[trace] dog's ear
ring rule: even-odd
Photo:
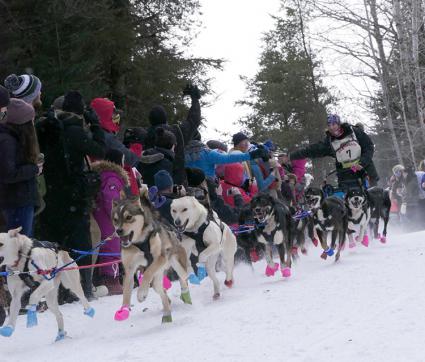
[[[8,233],[9,236],[12,237],[17,237],[20,232],[22,231],[22,227],[17,227],[19,228],[9,230]]]

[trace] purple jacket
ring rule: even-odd
[[[93,212],[93,216],[98,224],[101,232],[101,238],[104,240],[113,234],[115,230],[112,221],[111,213],[114,200],[119,200],[121,196],[121,192],[129,183],[127,175],[124,169],[117,165],[107,161],[99,161],[92,164],[92,169],[100,173],[101,183],[100,190],[96,199],[96,206]],[[120,253],[120,239],[116,236],[108,241],[100,248],[100,252],[105,253]],[[119,259],[119,256],[100,256],[98,262],[102,263]],[[113,275],[113,270],[111,266],[108,266],[100,268],[100,275]]]

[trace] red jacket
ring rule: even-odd
[[[244,181],[244,166],[240,163],[233,163],[231,164],[227,164],[224,169],[224,177],[221,184],[223,191],[223,198],[226,204],[232,207],[235,207],[234,200],[234,195],[229,195],[228,193],[230,189],[234,187],[238,188],[243,199],[245,203],[249,203],[253,197],[253,193],[254,189],[251,187],[250,195],[241,187]]]

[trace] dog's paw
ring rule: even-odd
[[[272,276],[274,276],[275,272],[278,270],[279,266],[278,262],[277,264],[276,262],[273,267],[270,267],[268,264],[265,271],[265,275],[269,277]]]
[[[327,259],[328,255],[326,251],[323,251],[320,257],[325,260]]]
[[[10,326],[5,326],[1,328],[0,329],[0,335],[5,337],[9,337],[13,334],[14,330],[14,327]]]
[[[169,279],[166,275],[164,275],[163,280],[163,288],[166,290],[170,289],[172,285],[171,281]]]
[[[225,280],[224,282],[225,286],[229,287],[227,288],[232,288],[233,286],[233,281],[232,279],[230,280]]]
[[[95,309],[92,307],[90,307],[84,310],[84,315],[86,315],[92,318],[94,317],[95,313]]]
[[[162,323],[170,323],[172,322],[172,318],[171,314],[169,315],[163,315],[162,319]]]
[[[206,278],[207,274],[206,268],[204,264],[202,263],[198,263],[197,265],[198,269],[197,272],[197,276],[199,280],[200,281],[201,281]]]
[[[185,304],[192,304],[191,296],[189,291],[185,291],[187,292],[182,292],[180,298]]]
[[[130,310],[130,308],[129,307],[124,305],[117,311],[116,312],[114,318],[117,321],[123,321],[129,318]]]
[[[192,284],[200,285],[200,281],[198,277],[193,273],[191,273],[188,278],[189,282]]]
[[[312,242],[316,248],[317,247],[318,247],[319,242],[318,239],[314,238],[313,237]]]
[[[29,328],[34,327],[38,325],[37,315],[36,306],[35,304],[31,305],[30,305],[27,310],[27,328]]]
[[[250,254],[250,258],[253,263],[254,261],[254,263],[259,261],[259,257],[257,251],[255,249],[251,249]]]
[[[369,240],[368,235],[364,235],[363,240],[361,242],[362,245],[366,247],[370,246],[369,245]]]
[[[55,340],[55,342],[60,342],[58,341],[64,340],[67,334],[66,331],[60,330],[59,330]]]
[[[291,268],[287,267],[283,267],[282,269],[281,267],[281,271],[282,277],[283,277],[287,278],[291,276]]]
[[[380,242],[384,244],[387,242],[386,236],[381,236],[380,238]]]
[[[330,248],[325,251],[327,255],[331,257],[332,256],[334,255],[334,249]]]
[[[220,293],[215,293],[213,296],[213,300],[218,300],[220,297]]]
[[[138,291],[137,292],[137,298],[140,303],[144,301],[147,298],[149,290],[149,287],[139,287]]]

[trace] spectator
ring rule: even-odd
[[[41,119],[36,126],[41,149],[45,156],[45,166],[44,173],[47,185],[46,202],[46,210],[41,214],[40,223],[41,237],[64,246],[81,250],[87,250],[91,249],[89,217],[92,195],[87,194],[90,185],[86,185],[84,176],[86,155],[97,159],[103,159],[105,154],[104,133],[99,124],[98,118],[89,113],[84,113],[85,105],[80,93],[76,91],[70,91],[65,96],[61,109],[52,109],[46,118]],[[88,298],[92,300],[92,289],[91,272],[88,268],[80,270],[83,289]],[[83,258],[78,261],[79,266],[90,263],[90,258]],[[85,130],[86,124],[90,129],[91,135]],[[55,105],[60,106],[59,100]]]
[[[96,162],[92,164],[92,169],[100,174],[101,182],[100,190],[96,198],[96,204],[93,215],[101,231],[101,240],[107,240],[99,249],[100,253],[120,253],[120,239],[116,235],[111,238],[115,230],[112,221],[111,210],[112,212],[113,201],[119,200],[124,190],[129,184],[127,174],[123,168],[124,162],[124,154],[120,151],[111,149],[106,152],[105,160]],[[100,283],[101,285],[105,285],[108,289],[110,295],[122,294],[122,287],[112,265],[98,268]],[[99,256],[98,262],[103,263],[117,261],[116,267],[117,269],[120,256]]]
[[[0,208],[3,212],[6,218],[6,226],[7,230],[22,227],[22,233],[30,237],[32,236],[33,228],[34,209],[37,202],[37,192],[36,177],[42,172],[42,166],[37,165],[39,150],[34,125],[35,111],[33,106],[20,99],[11,99],[8,106],[6,123],[0,125],[0,151],[2,155],[0,162]]]
[[[155,132],[156,128],[161,127],[175,134],[177,143],[175,149],[174,171],[173,172],[173,178],[178,185],[187,185],[186,175],[184,171],[185,159],[185,146],[194,139],[200,140],[200,135],[198,129],[201,124],[201,112],[199,100],[201,96],[197,86],[189,85],[183,90],[183,96],[191,96],[191,106],[186,120],[178,124],[169,125],[167,113],[163,107],[159,105],[153,107],[149,114],[149,121],[151,126],[148,129],[148,134],[146,138],[146,149],[153,148],[155,139]]]
[[[119,141],[116,135],[119,131],[120,127],[120,115],[112,101],[106,98],[94,98],[91,103],[91,107],[96,113],[99,119],[100,125],[104,131],[104,136],[106,149],[113,149],[121,151],[125,156],[125,164],[134,167],[139,161],[139,157],[124,146],[124,144]]]
[[[267,158],[268,156],[266,151],[262,149],[257,149],[247,153],[241,153],[225,154],[221,153],[216,150],[211,150],[200,141],[192,141],[186,149],[186,166],[190,168],[197,168],[202,169],[207,178],[215,179],[215,166],[221,164],[226,164],[240,162],[264,157]]]
[[[154,148],[146,150],[142,153],[141,161],[138,165],[138,169],[142,176],[144,183],[151,187],[155,185],[154,176],[159,170],[164,170],[174,177],[173,173],[175,169],[174,167],[175,155],[174,151],[176,144],[176,137],[172,132],[168,131],[161,127],[157,127],[155,133]]]
[[[179,197],[179,193],[174,192],[173,188],[174,184],[173,180],[169,172],[165,170],[159,170],[154,176],[154,181],[156,188],[157,186],[159,200],[156,206],[158,206],[157,210],[159,211],[160,215],[172,225],[174,224],[174,222],[170,211],[170,207],[173,200]]]
[[[7,112],[7,108],[10,102],[10,99],[8,90],[2,86],[0,86],[0,123],[2,123],[6,121]]]
[[[6,78],[4,82],[5,86],[11,94],[12,98],[17,98],[22,100],[32,105],[36,109],[41,108],[42,103],[41,100],[41,92],[42,84],[39,78],[33,75],[25,74],[18,76],[15,74],[11,74]]]
[[[283,152],[281,152],[278,156],[278,161],[279,163],[283,168],[285,172],[285,174],[293,173],[293,170],[289,156],[287,151]]]
[[[220,182],[223,192],[223,198],[226,204],[234,208],[241,208],[245,204],[249,203],[254,195],[251,190],[245,191],[243,187],[244,181],[244,166],[240,163],[234,163],[232,164],[226,164],[224,172],[224,180]]]

